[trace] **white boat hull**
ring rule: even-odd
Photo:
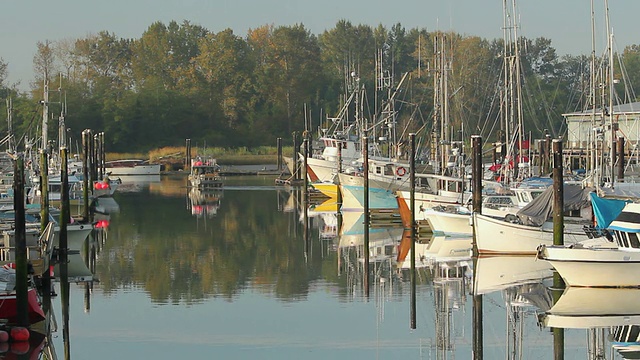
[[[160,164],[148,164],[144,165],[138,165],[130,167],[106,167],[104,170],[112,176],[117,176],[140,175],[159,175],[161,166]]]
[[[567,285],[577,287],[640,287],[640,250],[636,249],[610,248],[573,248],[558,246],[546,246],[540,248],[538,257],[550,262],[564,280]]]
[[[429,209],[422,212],[429,223],[433,232],[453,236],[473,236],[473,229],[471,225],[471,214],[461,214],[438,211],[433,209]]]
[[[307,166],[308,172],[307,176],[311,182],[332,182],[334,177],[337,172],[337,162],[320,159],[312,158],[307,158]]]
[[[473,216],[473,222],[476,233],[476,242],[479,254],[536,254],[537,250],[540,245],[552,245],[554,236],[552,224],[546,223],[540,227],[522,225],[509,222],[474,213]],[[589,240],[589,238],[580,226],[565,225],[564,238],[564,244],[571,244]]]

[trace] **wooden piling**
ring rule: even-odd
[[[41,222],[41,234],[45,231],[46,227],[49,222],[49,207],[48,184],[48,153],[43,149],[39,149],[40,157],[40,198],[40,202],[41,210],[40,208]]]
[[[293,154],[294,170],[293,179],[295,180],[299,180],[300,178],[300,165],[298,153],[299,147],[298,141],[297,132],[294,131],[292,135],[293,135]]]
[[[83,212],[84,210],[83,216],[84,220],[88,222],[89,216],[89,191],[90,177],[89,172],[90,149],[89,145],[90,141],[90,133],[88,129],[85,129],[82,133],[83,155]]]
[[[416,239],[416,230],[415,217],[416,213],[415,204],[415,153],[416,149],[415,138],[415,133],[411,133],[409,136],[410,140],[410,203],[411,217],[410,221],[411,227],[411,239],[410,274],[411,288],[410,311],[410,329],[416,329],[417,325],[416,298],[416,270],[415,265],[416,255],[415,253],[416,249],[415,245]]]
[[[483,174],[482,163],[482,137],[478,135],[473,135],[471,139],[472,147],[472,195],[473,211],[478,214],[482,214],[482,178]],[[476,229],[474,225],[473,230],[472,248],[473,256],[477,257],[479,253],[476,241]]]
[[[69,185],[68,178],[68,162],[67,158],[68,152],[66,147],[60,147],[61,169],[61,208],[59,224],[60,229],[59,234],[59,252],[61,255],[61,261],[66,262],[67,250],[68,246],[67,241],[67,226],[70,221]]]
[[[553,139],[553,184],[554,194],[553,213],[554,245],[563,245],[564,243],[563,239],[564,233],[564,222],[563,211],[564,207],[563,190],[563,175],[562,152],[562,139]]]
[[[278,137],[277,140],[277,167],[279,172],[283,171],[282,170],[282,138]]]
[[[26,327],[29,325],[28,308],[28,286],[27,255],[26,232],[25,218],[24,169],[24,159],[22,155],[18,155],[14,161],[14,181],[13,188],[14,192],[15,230],[15,245],[16,283],[15,287],[16,291],[17,313],[17,325]]]
[[[192,159],[191,152],[191,139],[186,139],[185,146],[185,160],[184,165],[183,167],[184,171],[189,171],[190,173],[191,167],[191,157]]]
[[[369,229],[370,225],[369,198],[369,186],[368,145],[368,130],[364,131],[362,152],[363,158],[363,167],[364,191],[363,195],[364,199],[363,201],[364,215],[364,288],[365,296],[369,298]]]
[[[618,151],[617,174],[618,182],[624,182],[624,177],[625,155],[625,140],[623,136],[618,136],[617,143]]]

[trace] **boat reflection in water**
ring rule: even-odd
[[[457,261],[464,259],[467,260],[471,259],[471,247],[472,237],[454,237],[442,235],[436,235],[423,238],[418,238],[415,245],[416,253],[416,268],[427,267],[433,267],[436,262]],[[411,257],[410,251],[411,245],[410,233],[406,235],[400,245],[398,264],[401,269],[409,269],[411,265],[410,261]]]
[[[635,359],[640,358],[640,300],[640,289],[634,288],[587,288],[567,287],[553,307],[539,317],[540,324],[545,327],[567,329],[586,329],[588,338],[588,350],[590,354],[604,354],[605,342],[608,339],[615,350],[625,359]],[[602,356],[598,359],[607,359]]]
[[[191,188],[188,194],[189,201],[187,206],[191,213],[193,215],[199,218],[211,218],[216,216],[221,203],[221,199],[223,196],[223,189],[209,190],[202,190],[195,188]]]
[[[473,295],[479,297],[486,296],[489,300],[489,306],[497,306],[505,310],[506,330],[506,350],[507,358],[526,358],[531,355],[526,352],[525,339],[528,346],[537,342],[535,335],[543,335],[539,331],[535,332],[526,326],[533,324],[526,319],[535,318],[540,311],[546,311],[551,307],[552,299],[549,288],[552,278],[552,267],[548,263],[539,261],[533,256],[523,256],[503,255],[496,256],[481,257],[474,259],[473,284]],[[503,305],[499,304],[496,299],[497,294],[502,296]],[[491,307],[487,312],[493,312]]]

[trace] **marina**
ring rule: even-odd
[[[348,359],[368,357],[383,359],[471,358],[477,326],[483,334],[483,358],[496,359],[515,350],[525,359],[554,357],[554,336],[543,317],[554,318],[550,302],[534,300],[552,298],[551,267],[533,256],[482,258],[475,260],[469,253],[470,240],[425,235],[420,241],[431,243],[431,248],[418,258],[416,293],[416,330],[410,329],[410,268],[397,262],[403,225],[379,226],[371,229],[369,295],[364,290],[362,218],[350,213],[345,220],[335,206],[310,204],[306,209],[300,187],[274,186],[274,176],[227,176],[214,216],[201,216],[192,212],[191,195],[183,176],[162,176],[115,193],[119,211],[111,213],[107,229],[93,232],[82,255],[96,280],[92,282],[71,282],[69,290],[68,339],[71,358],[84,359],[138,358],[171,359],[182,353],[190,357],[263,358]],[[640,314],[640,308],[626,302],[624,316],[578,326],[564,324],[564,359],[588,359],[589,352],[598,350],[608,359],[623,359],[618,344],[604,338],[597,343],[588,342],[586,334],[628,324],[629,314]],[[481,325],[473,320],[474,300],[483,302]],[[64,337],[53,335],[52,343],[59,357],[65,348]],[[60,295],[52,302],[57,319],[62,319]],[[589,308],[575,308],[574,312],[584,314]],[[596,310],[592,317],[602,317],[602,310]],[[572,304],[562,303],[568,313]],[[150,206],[159,211],[142,211]]]

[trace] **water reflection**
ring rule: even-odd
[[[532,257],[490,257],[474,259],[470,255],[471,238],[424,236],[416,248],[418,313],[417,330],[409,330],[409,234],[400,226],[376,225],[369,229],[369,249],[364,249],[363,213],[340,213],[333,199],[305,199],[299,188],[275,187],[272,179],[247,178],[227,179],[215,216],[203,217],[192,215],[193,201],[203,194],[191,194],[183,177],[163,178],[160,183],[152,183],[133,192],[116,193],[120,211],[110,216],[108,230],[83,255],[93,254],[84,265],[100,282],[71,283],[71,291],[83,291],[85,313],[69,317],[71,328],[83,329],[79,341],[72,337],[72,352],[85,354],[100,343],[122,344],[133,342],[152,359],[173,358],[177,352],[193,358],[205,358],[213,353],[226,358],[352,358],[373,357],[382,359],[411,358],[463,359],[475,358],[546,359],[554,355],[554,339],[547,319],[560,315],[561,300],[553,307],[551,299],[551,266]],[[634,346],[616,334],[614,326],[638,325],[632,322],[607,325],[608,333],[600,338],[616,356]],[[583,330],[566,330],[565,341],[567,349],[587,349]],[[567,351],[565,359],[593,358],[581,351]],[[113,314],[136,307],[136,314],[113,319]],[[369,274],[364,273],[364,260],[367,250],[370,261]],[[482,353],[474,352],[474,340],[483,344]],[[369,279],[370,296],[365,296],[364,279]],[[475,318],[476,299],[483,305]],[[80,304],[71,302],[71,314]],[[619,328],[620,334],[636,330]],[[169,322],[175,329],[162,329]],[[474,337],[478,328],[484,337]],[[119,345],[109,347],[117,354]]]
[[[188,202],[187,209],[191,211],[191,214],[199,218],[211,218],[216,216],[218,212],[224,192],[222,189],[212,190],[202,190],[195,188],[191,188],[188,193]]]
[[[539,319],[542,326],[551,328],[574,329],[586,329],[588,340],[589,359],[604,359],[613,357],[606,357],[606,339],[610,341],[612,348],[625,358],[634,359],[640,354],[638,345],[640,333],[640,304],[638,300],[640,289],[576,288],[568,287],[562,294],[556,303],[545,313],[541,315]]]

